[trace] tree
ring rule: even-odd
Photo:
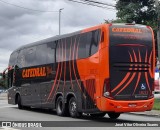
[[[104,22],[108,24],[111,23],[125,23],[120,19],[113,19],[111,20],[107,19],[109,20],[103,19],[106,21]]]
[[[121,19],[121,21],[123,21],[125,23],[131,22],[135,22],[137,24],[141,24],[148,25],[152,27],[155,32],[157,28],[157,17],[156,8],[154,0],[117,0],[116,6],[117,12],[118,10],[117,14],[117,18]]]
[[[157,25],[158,27],[157,17],[158,15],[156,11],[155,0],[116,0],[117,18],[121,20],[119,21],[126,23],[130,23],[135,22],[137,24],[141,24],[151,26],[154,32],[155,39],[156,43],[155,45],[156,51],[156,56],[158,56],[157,50]]]
[[[5,79],[4,80],[2,73],[0,73],[0,88],[7,89],[8,86],[7,81],[7,74]]]

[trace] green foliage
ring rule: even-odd
[[[160,110],[160,99],[155,99],[154,105],[153,108],[155,110]]]
[[[7,89],[8,84],[7,84],[7,77],[4,80],[2,74],[0,74],[0,86],[1,88]],[[7,75],[6,76],[7,76]]]
[[[118,10],[117,15],[118,19],[119,19],[124,22],[126,23],[130,22],[128,23],[135,22],[137,24],[142,24],[151,26],[154,29],[152,30],[156,30],[157,26],[157,17],[156,8],[154,2],[155,4],[154,0],[117,0],[116,6],[117,12]]]
[[[106,24],[111,23],[123,23],[125,22],[120,19],[114,19],[116,20],[111,19],[113,20],[105,20],[105,23],[108,23]]]

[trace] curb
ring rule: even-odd
[[[155,117],[160,118],[160,114],[154,114],[144,113],[146,112],[142,113],[133,112],[129,113],[126,114],[128,114],[140,116],[153,117]]]
[[[7,100],[7,98],[5,97],[0,97],[0,100]]]

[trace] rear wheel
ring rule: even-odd
[[[20,95],[18,95],[17,100],[18,107],[19,109],[23,109],[23,108]]]
[[[105,113],[99,113],[95,114],[90,114],[91,116],[97,118],[101,118],[105,116],[107,114]]]
[[[117,119],[120,115],[120,113],[110,112],[112,113],[108,113],[108,116],[112,119]]]
[[[72,97],[69,101],[69,113],[72,118],[76,118],[81,116],[82,115],[79,111],[78,113],[77,106],[77,102],[75,98],[76,97]]]
[[[65,103],[63,101],[63,97],[61,96],[59,96],[56,102],[56,111],[57,115],[62,116],[63,116],[67,115],[67,111],[65,105]]]

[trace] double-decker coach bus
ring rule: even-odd
[[[121,113],[146,111],[151,110],[154,102],[154,98],[153,94],[154,88],[154,78],[155,56],[155,49],[153,32],[151,28],[147,26],[134,24],[103,24],[101,25],[89,28],[74,33],[53,37],[37,42],[20,47],[13,52],[10,57],[8,71],[8,83],[9,87],[8,94],[8,104],[18,104],[18,108],[21,109],[25,106],[40,108],[55,109],[58,115],[61,116],[69,115],[72,117],[79,117],[83,112],[95,117],[102,117],[108,112],[109,117],[114,119],[119,117]]]

